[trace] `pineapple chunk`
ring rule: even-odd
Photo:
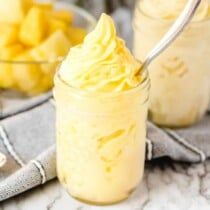
[[[12,64],[2,63],[0,68],[0,88],[12,88],[14,86],[15,82],[14,77],[13,79]]]
[[[8,24],[0,23],[0,47],[10,45],[8,44],[12,44],[18,41],[18,28],[17,26],[12,24]]]
[[[79,44],[83,41],[85,36],[86,36],[87,32],[83,29],[82,28],[74,27],[73,26],[68,29],[68,33],[69,39],[73,45],[75,45]]]
[[[54,61],[56,62],[49,62],[48,64],[48,62],[41,64],[40,65],[43,73],[48,74],[53,74],[53,76],[55,72],[59,63],[59,62]],[[33,49],[29,52],[30,54],[34,59],[34,60],[39,61],[43,61],[43,60],[47,61],[49,60],[46,56],[45,52],[41,51],[39,47],[38,47],[34,49]]]
[[[42,61],[43,59],[50,60],[54,60],[58,58],[60,56],[62,57],[66,55],[69,50],[70,46],[71,48],[71,44],[70,42],[64,33],[60,30],[54,33],[45,41],[39,46],[37,47],[43,57],[42,56]]]
[[[0,48],[0,59],[9,60],[13,59],[14,57],[15,56],[16,56],[24,51],[24,49],[23,45],[22,45],[18,43],[17,44],[13,44],[13,45]]]
[[[14,77],[13,79],[12,64],[8,63],[1,63],[0,66],[0,88],[10,88],[14,87],[15,81]],[[24,50],[23,46],[20,44],[16,44],[6,47],[4,47],[0,49],[0,59],[9,60],[13,59],[14,57],[15,56]]]
[[[41,64],[41,66],[42,72],[46,74],[47,75],[53,75],[53,77],[55,73],[57,69],[59,64],[61,63],[59,62],[54,62],[46,64]],[[49,77],[48,80],[50,81]],[[53,79],[52,77],[52,82],[53,80]]]
[[[60,63],[56,61],[58,57],[64,57],[68,52],[71,46],[71,44],[65,34],[61,31],[57,31],[54,33],[45,41],[39,46],[38,46],[30,51],[30,55],[36,60],[46,60],[48,61],[53,60],[51,61],[55,60],[55,62],[43,64],[41,64],[42,71],[45,73],[49,74],[54,74],[57,66]]]
[[[19,24],[23,20],[25,15],[30,7],[31,7],[33,0],[0,0],[0,22],[12,23]]]
[[[50,13],[50,15],[54,18],[61,20],[67,23],[68,24],[72,23],[73,21],[73,15],[70,11],[62,9],[63,10],[55,10]]]
[[[24,92],[28,94],[30,94],[32,90],[33,90],[38,87],[40,82],[42,78],[42,72],[40,66],[40,64],[34,64],[30,63],[32,64],[13,64],[13,68],[12,69],[14,78],[15,78],[16,85],[19,90]],[[16,60],[25,61],[29,61],[34,59],[27,53],[26,53],[17,57]]]
[[[69,28],[68,24],[65,24],[67,23],[63,21],[58,19],[53,18],[49,18],[48,23],[48,34],[51,34],[59,30],[62,30],[66,35],[68,32],[68,28]]]
[[[51,11],[53,8],[53,4],[51,3],[34,3],[34,6],[39,8],[40,9],[47,11]]]
[[[45,16],[44,12],[40,9],[35,7],[32,7],[24,20],[21,25],[19,36],[22,43],[29,46],[35,46],[41,43],[45,37],[46,26],[45,21]]]
[[[55,71],[55,65],[51,72],[47,72],[47,73],[43,72],[42,66],[45,65],[49,68],[48,63],[44,64],[41,64],[37,62],[38,63],[20,64],[14,64],[12,70],[12,72],[14,76],[15,83],[15,87],[20,91],[21,91],[30,96],[39,94],[48,90],[53,87],[53,79]],[[32,55],[31,56],[31,51],[28,51],[28,52],[21,55],[16,58],[15,60],[26,61],[34,61],[34,59]]]
[[[39,85],[38,85],[32,89],[31,88],[30,93],[28,90],[28,95],[36,95],[46,91],[50,89],[51,87],[52,89],[53,84],[53,80],[54,74],[48,75],[50,74],[43,74],[43,75],[40,81]]]

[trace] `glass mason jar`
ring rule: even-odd
[[[207,109],[209,103],[210,93],[210,47],[210,19],[200,21],[192,22],[189,25],[175,42],[157,58],[152,62],[148,69],[149,71],[151,82],[151,91],[149,109],[149,116],[152,121],[160,125],[170,127],[181,127],[188,126],[198,121],[203,116]],[[155,46],[171,26],[174,22],[167,20],[155,19],[145,14],[140,8],[141,0],[136,7],[133,21],[134,33],[134,54],[138,59],[143,60],[151,49]]]
[[[144,169],[145,151],[146,122],[148,105],[149,81],[147,71],[144,71],[145,80],[137,87],[127,91],[116,93],[93,93],[73,88],[64,82],[57,73],[55,77],[55,82],[54,95],[56,104],[57,152],[57,172],[59,180],[69,193],[69,194],[78,199],[88,203],[92,203],[102,205],[114,203],[127,198],[132,191],[136,188],[142,177]]]

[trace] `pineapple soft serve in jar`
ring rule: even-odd
[[[163,126],[178,127],[188,126],[198,121],[203,116],[207,109],[209,103],[210,89],[210,47],[210,5],[208,0],[202,0],[200,5],[192,21],[174,43],[156,59],[152,62],[148,68],[151,80],[150,111],[150,118],[156,123]],[[143,60],[151,49],[155,46],[168,30],[185,7],[187,0],[141,0],[137,3],[133,22],[134,32],[134,54],[138,59]]]
[[[112,19],[103,13],[95,29],[84,38],[84,43],[72,48],[57,74],[55,80],[54,96],[56,101],[57,119],[57,172],[60,181],[70,194],[74,197],[86,202],[97,204],[108,204],[117,202],[127,198],[132,191],[136,188],[142,177],[144,168],[145,152],[146,119],[147,115],[149,82],[147,71],[143,70],[140,75],[135,75],[141,64],[134,58],[126,47],[123,40],[117,37],[114,25]]]

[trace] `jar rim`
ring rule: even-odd
[[[150,81],[147,68],[144,68],[142,71],[143,79],[137,86],[127,90],[116,92],[110,91],[112,92],[100,92],[84,90],[77,88],[74,87],[68,84],[67,82],[63,80],[59,73],[59,69],[56,73],[54,78],[54,82],[56,85],[56,80],[63,84],[69,91],[70,92],[76,93],[78,96],[85,97],[96,97],[94,96],[101,97],[113,97],[121,95],[127,95],[137,91],[146,89],[147,87],[149,90],[150,86]],[[54,87],[55,89],[55,86]]]
[[[151,16],[143,11],[140,6],[140,2],[144,0],[139,0],[138,2],[137,0],[136,7],[137,11],[138,11],[146,17],[153,21],[160,22],[166,24],[172,24],[176,21],[176,17],[175,19],[167,19],[159,18]],[[210,17],[206,17],[205,19],[194,21],[192,21],[188,24],[191,25],[196,25],[206,23],[206,22],[210,22]],[[135,14],[134,15],[135,17]]]

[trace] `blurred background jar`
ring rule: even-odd
[[[149,65],[149,70],[151,81],[150,110],[150,119],[159,125],[171,127],[181,127],[188,126],[198,121],[204,114],[208,107],[210,95],[210,83],[209,79],[210,71],[210,9],[208,0],[203,0],[193,20],[176,41],[163,53],[154,61]],[[179,0],[174,0],[170,1],[164,0],[159,1],[149,0],[140,0],[136,5],[133,21],[134,34],[133,51],[135,56],[140,60],[144,60],[148,53],[163,36],[171,26],[174,20],[179,15],[187,1]]]

